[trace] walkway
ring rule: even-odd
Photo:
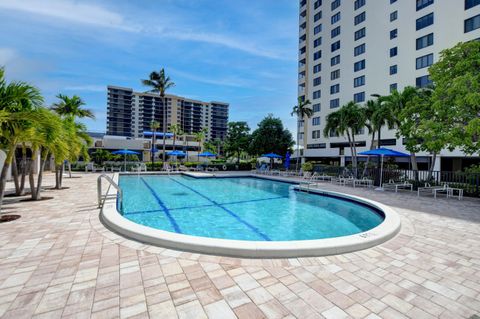
[[[23,215],[21,219],[0,225],[0,317],[5,318],[149,318],[352,318],[467,318],[480,312],[480,201],[468,199],[463,201],[425,198],[418,199],[410,194],[384,193],[325,184],[325,188],[367,197],[392,206],[402,217],[402,230],[398,236],[384,244],[364,251],[329,257],[267,260],[230,258],[187,253],[147,245],[126,239],[106,229],[99,220],[96,205],[96,174],[82,174],[63,182],[69,189],[58,191],[48,190],[43,194],[54,199],[37,202],[19,202],[7,204],[3,212]],[[45,184],[53,184],[53,178],[50,174]]]

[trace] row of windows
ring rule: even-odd
[[[354,78],[354,87],[357,87],[365,85],[365,76],[359,76],[361,77]]]
[[[340,35],[341,29],[341,27],[339,26],[331,30],[331,38],[333,38],[339,35]]]
[[[465,0],[465,10],[467,10],[475,6],[480,5],[480,0]]]
[[[339,7],[341,3],[341,0],[334,0],[331,4],[331,11],[332,11]]]
[[[340,21],[341,17],[341,15],[339,11],[338,13],[337,13],[331,17],[331,23],[332,25],[339,21]]]
[[[365,11],[363,12],[358,15],[354,17],[354,25],[357,25],[361,23],[366,20],[366,15]]]
[[[340,55],[338,55],[331,58],[331,66],[332,66],[336,65],[340,63]]]
[[[317,126],[315,125],[320,125],[320,117],[315,117],[313,118],[312,119],[312,125]]]
[[[336,85],[332,85],[330,88],[330,93],[331,95],[339,93],[340,89],[340,85],[338,84],[334,84]]]
[[[435,14],[431,13],[429,14],[417,19],[416,22],[416,29],[417,31],[429,26],[433,24],[434,22],[434,15]]]
[[[316,130],[312,131],[312,139],[317,139],[321,138],[321,130]],[[314,123],[313,125],[315,125]]]
[[[418,11],[434,3],[434,0],[417,0],[416,3],[416,11]]]
[[[363,28],[359,30],[354,33],[354,39],[355,41],[360,39],[366,36],[366,30],[367,29]]]
[[[430,54],[423,56],[416,59],[416,69],[419,69],[427,67],[433,64],[433,54]]]
[[[354,9],[357,10],[365,5],[366,1],[367,0],[356,0],[354,3]]]
[[[480,15],[478,15],[464,21],[464,31],[465,33],[470,32],[476,29],[480,28]]]
[[[429,34],[424,36],[417,39],[416,40],[416,50],[419,50],[426,47],[433,45],[434,41],[434,37],[433,33],[431,33]]]

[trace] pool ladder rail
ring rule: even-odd
[[[97,179],[97,190],[98,204],[98,208],[102,208],[104,203],[107,198],[114,198],[112,197],[108,197],[108,188],[107,191],[104,196],[103,194],[102,189],[102,178],[106,180],[109,184],[109,187],[112,186],[117,190],[118,207],[120,212],[124,211],[123,210],[123,195],[122,191],[116,182],[109,176],[105,174],[101,174]]]

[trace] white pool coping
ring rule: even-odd
[[[325,194],[359,202],[381,210],[385,216],[384,222],[369,231],[352,235],[326,239],[291,241],[252,241],[220,239],[187,235],[164,231],[135,223],[125,218],[116,209],[116,189],[112,187],[108,191],[108,195],[101,211],[101,219],[109,228],[126,237],[145,243],[172,249],[207,254],[248,258],[282,258],[305,257],[333,255],[351,252],[370,248],[380,244],[392,238],[399,232],[401,224],[399,215],[389,206],[361,197],[319,189],[308,189],[312,193]],[[114,174],[113,180],[118,183],[119,174]],[[295,187],[302,190],[300,186]]]

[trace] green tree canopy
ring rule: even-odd
[[[246,122],[229,122],[228,127],[227,136],[225,142],[225,150],[227,153],[235,155],[237,158],[237,162],[241,161],[240,160],[240,156],[241,152],[248,150],[250,139],[250,128]]]
[[[429,69],[430,77],[434,84],[434,88],[432,96],[432,106],[443,128],[447,133],[448,148],[453,148],[458,147],[468,154],[478,153],[480,150],[480,42],[475,41],[464,43],[460,43],[452,48],[444,50],[441,52],[439,61],[432,65]]]
[[[258,124],[258,128],[252,133],[250,147],[250,153],[252,154],[259,155],[272,152],[283,156],[287,151],[291,151],[294,144],[291,132],[284,128],[283,124],[280,118],[274,118],[271,113]]]

